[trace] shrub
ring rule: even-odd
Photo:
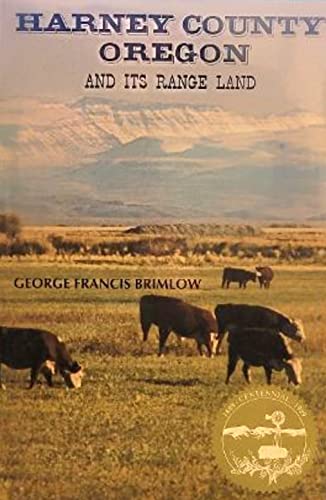
[[[52,234],[48,236],[48,240],[52,245],[56,251],[58,255],[70,254],[68,255],[85,253],[87,250],[86,243],[76,240],[68,240],[63,238],[62,236]]]
[[[0,233],[1,233],[5,234],[8,238],[13,239],[15,238],[21,233],[22,227],[20,219],[16,214],[0,214]]]
[[[130,255],[134,256],[138,255],[147,256],[145,255],[160,256],[169,256],[178,253],[186,253],[188,249],[187,243],[185,239],[173,239],[161,237],[155,238],[146,238],[138,240],[114,242],[107,241],[94,244],[90,250],[90,254],[103,255],[113,255],[117,254],[122,255]]]
[[[47,247],[38,241],[34,240],[24,240],[16,239],[15,241],[9,242],[0,242],[0,256],[19,256],[36,255],[38,256],[46,254],[48,250]]]
[[[28,240],[16,240],[10,245],[9,249],[10,255],[18,255],[22,256],[31,255],[43,255],[47,252],[47,248],[43,244],[38,241],[34,240],[26,241]]]

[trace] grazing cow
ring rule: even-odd
[[[272,281],[274,277],[274,273],[272,269],[269,267],[263,266],[265,267],[258,267],[260,266],[256,267],[257,275],[260,287],[260,288],[264,288],[266,289],[270,288],[271,281]]]
[[[236,328],[231,329],[228,336],[229,348],[228,355],[229,355],[227,371],[226,384],[228,384],[231,376],[235,369],[239,358],[244,362],[242,371],[247,382],[251,382],[250,366],[263,366],[265,371],[267,383],[271,385],[272,369],[279,371],[285,369],[288,378],[288,382],[297,385],[301,384],[301,374],[302,368],[300,359],[294,357],[286,339],[276,330],[252,328]]]
[[[179,336],[187,338],[192,338],[196,340],[200,355],[202,355],[202,345],[206,346],[209,356],[213,356],[217,342],[217,327],[216,320],[211,312],[207,310],[186,303],[180,299],[172,298],[163,296],[147,295],[140,298],[140,318],[143,334],[143,341],[147,340],[149,331],[152,324],[155,324],[159,330],[159,357],[163,354],[164,347],[168,337],[172,331]]]
[[[83,369],[81,369],[75,373],[67,371],[63,371],[62,375],[66,384],[70,388],[80,388],[82,384],[82,378],[84,377],[84,373]],[[40,372],[45,378],[49,386],[53,388],[52,376],[58,374],[58,367],[54,361],[47,360],[41,367]]]
[[[237,304],[218,304],[215,310],[215,315],[217,320],[218,330],[218,339],[217,352],[221,353],[221,344],[225,334],[229,331],[230,327],[235,326],[242,328],[248,327],[274,329],[281,332],[288,337],[300,342],[305,340],[305,335],[302,322],[299,320],[295,320],[290,318],[276,310],[266,307],[257,305]]]
[[[0,327],[0,386],[2,386],[1,381],[1,362],[9,367],[15,369],[31,369],[31,375],[29,388],[33,387],[40,372],[44,375],[49,386],[52,386],[52,374],[57,370],[63,377],[69,386],[68,380],[72,384],[74,384],[72,375],[77,374],[81,374],[82,368],[78,363],[71,358],[64,343],[53,334],[49,332],[37,329],[28,328]]]
[[[259,273],[254,272],[243,269],[237,268],[226,267],[223,271],[222,284],[222,288],[229,288],[231,282],[235,282],[239,284],[239,288],[246,288],[248,280],[249,281],[257,282],[256,281],[258,275],[259,277]]]

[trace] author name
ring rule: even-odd
[[[199,290],[201,286],[202,280],[191,278],[100,278],[91,278],[87,277],[69,278],[68,277],[52,278],[27,277],[27,278],[16,277],[13,282],[13,286],[18,289],[31,289],[38,290],[42,289],[55,290],[101,290],[127,290],[131,289],[142,290],[183,290],[187,289],[194,290]]]

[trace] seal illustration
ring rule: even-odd
[[[256,389],[247,389],[232,398],[219,413],[216,418],[216,424],[214,428],[213,447],[220,468],[229,479],[239,485],[256,491],[269,492],[276,491],[292,486],[299,481],[312,464],[316,449],[316,429],[313,417],[303,401],[289,391],[276,388],[266,389],[261,386]]]

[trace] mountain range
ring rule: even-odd
[[[3,160],[0,170],[0,210],[13,210],[23,215],[29,223],[89,223],[180,220],[277,221],[326,221],[326,189],[325,138],[326,116],[300,110],[284,115],[242,115],[213,106],[205,107],[151,105],[115,103],[105,99],[86,98],[67,104],[30,100],[22,102],[0,102],[2,140],[0,150]]]

